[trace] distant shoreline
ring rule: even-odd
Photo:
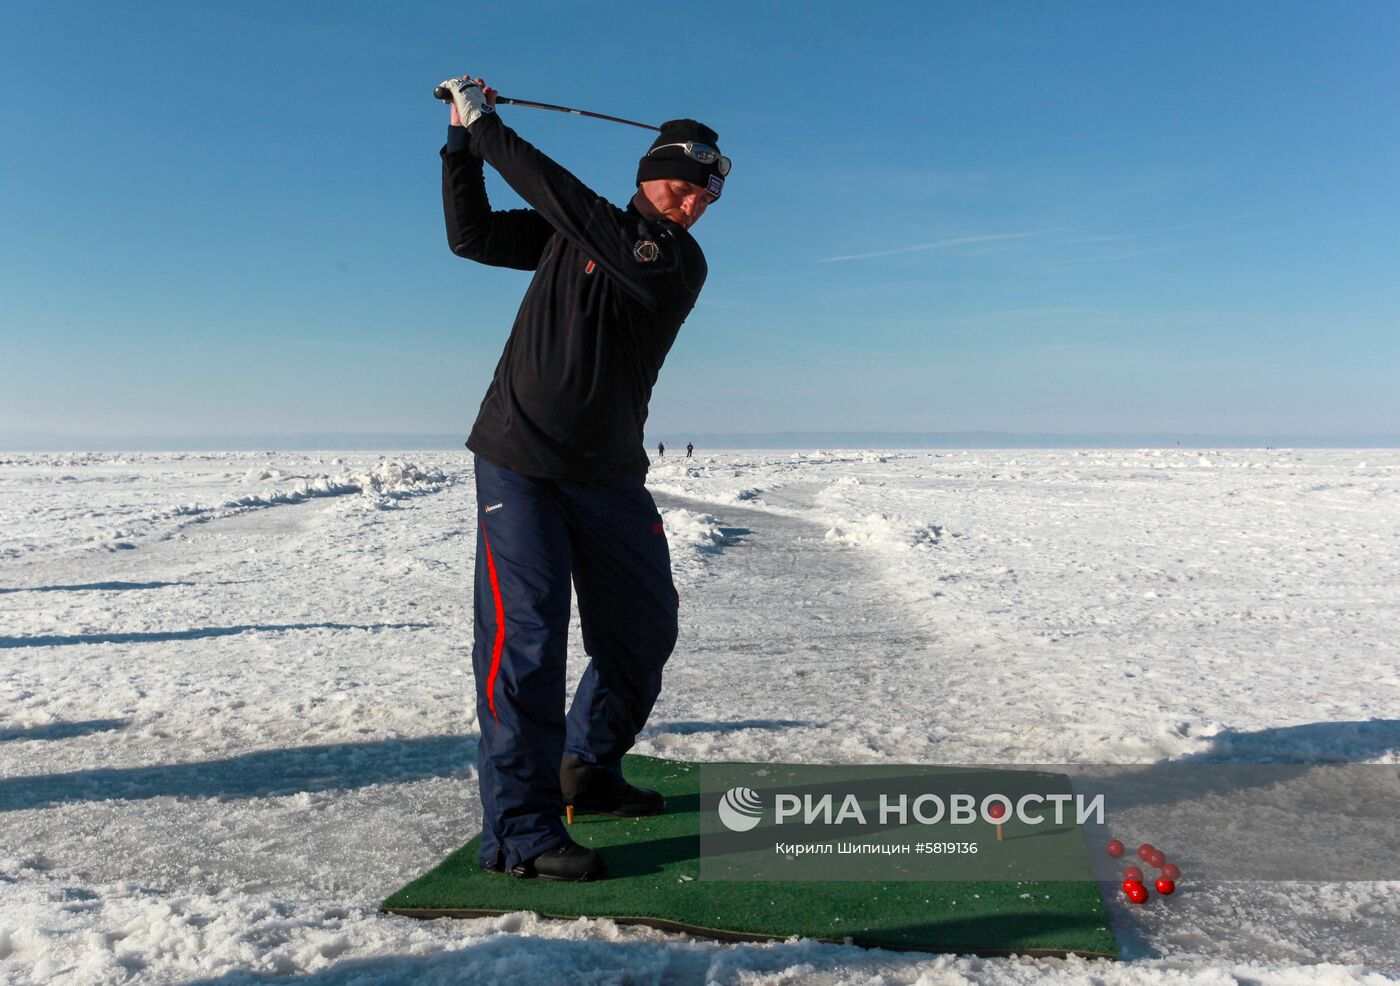
[[[1312,435],[1285,434],[1039,433],[967,431],[959,432],[797,432],[685,434],[662,432],[646,438],[649,452],[661,441],[670,449],[683,451],[689,441],[700,451],[739,450],[861,449],[868,450],[925,449],[1177,449],[1291,449],[1400,448],[1400,434]],[[0,432],[0,453],[128,452],[352,451],[465,451],[464,434],[359,433],[77,437],[57,434]]]

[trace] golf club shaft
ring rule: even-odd
[[[496,105],[514,105],[566,113],[624,124],[659,132],[659,127],[614,116],[547,103],[497,96]],[[443,87],[437,87],[434,92],[434,97],[447,103],[451,101],[450,93]]]

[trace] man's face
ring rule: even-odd
[[[667,178],[644,181],[639,187],[643,197],[660,216],[670,220],[688,230],[715,199],[704,189],[683,179]]]

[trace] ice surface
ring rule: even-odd
[[[806,942],[729,946],[598,921],[552,922],[521,914],[481,921],[426,923],[377,915],[378,899],[443,856],[478,829],[469,648],[475,514],[469,455],[208,453],[0,457],[0,982],[376,982],[1063,983],[1379,983],[1400,979],[1400,898],[1395,884],[1201,884],[1185,878],[1176,897],[1138,909],[1107,898],[1127,963],[902,955]],[[649,479],[666,521],[682,603],[682,637],[638,752],[695,759],[780,759],[825,762],[1155,762],[1190,759],[1396,762],[1400,755],[1400,453],[1374,450],[842,451],[727,452],[658,462]]]

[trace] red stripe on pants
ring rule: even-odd
[[[486,687],[488,704],[494,720],[499,721],[494,702],[494,688],[498,674],[505,636],[504,608],[493,555],[490,548],[489,538],[484,530],[484,517],[481,533],[486,548],[490,583],[495,606],[496,630],[493,647],[492,660]]]

